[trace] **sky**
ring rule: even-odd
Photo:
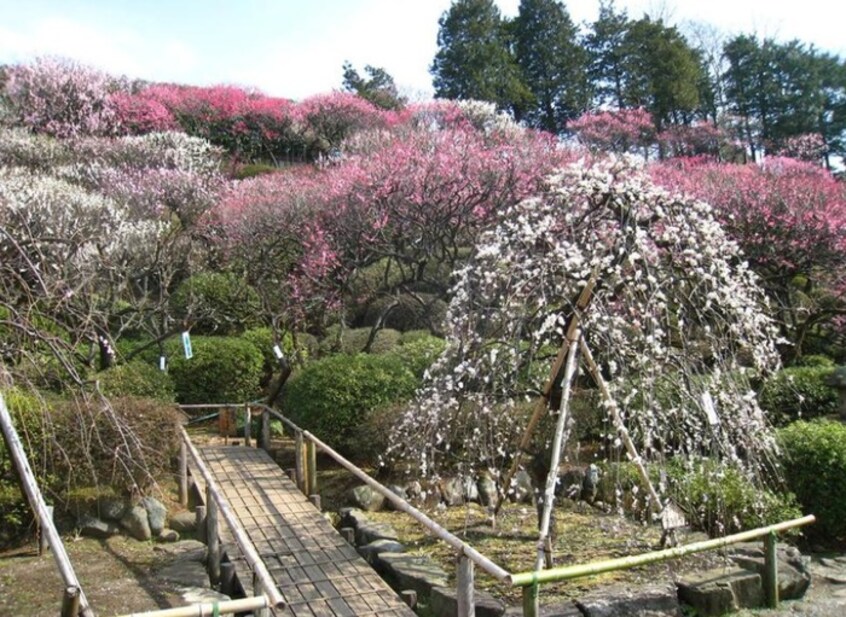
[[[39,55],[61,55],[118,75],[151,80],[201,85],[232,84],[255,87],[266,93],[297,100],[341,87],[343,61],[350,61],[361,73],[367,64],[386,69],[395,79],[401,92],[413,100],[430,98],[432,90],[429,68],[437,48],[438,18],[451,6],[448,0],[0,0],[0,64],[22,62]],[[614,5],[636,19],[646,13],[682,27],[689,22],[708,24],[727,34],[754,33],[783,41],[796,39],[846,58],[846,3],[825,0],[618,0]],[[571,0],[565,3],[575,23],[592,22],[598,14],[599,0]],[[515,16],[519,0],[496,0],[504,16]]]

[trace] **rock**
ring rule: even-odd
[[[342,508],[341,513],[341,527],[352,527],[355,531],[355,542],[357,546],[362,546],[381,539],[397,541],[399,540],[396,530],[390,524],[375,522],[367,518],[366,513],[359,509],[355,508]]]
[[[458,613],[457,596],[457,590],[447,587],[433,587],[430,594],[428,608],[430,613],[439,617],[457,617]],[[475,617],[501,617],[505,612],[505,605],[487,593],[475,588],[474,593]]]
[[[509,494],[513,501],[517,503],[526,503],[531,501],[534,491],[530,475],[524,470],[520,470],[515,475],[509,490]]]
[[[763,606],[764,596],[760,575],[740,568],[732,569],[716,569],[693,575],[677,582],[678,597],[680,601],[693,607],[701,617],[717,616],[744,608],[753,608]]]
[[[778,578],[779,598],[785,600],[802,598],[810,585],[811,581],[811,574],[808,568],[809,559],[801,554],[795,547],[780,544],[777,548],[778,566]],[[764,549],[758,544],[752,543],[738,544],[733,548],[730,558],[741,568],[757,573],[763,578],[765,571],[765,564]]]
[[[673,585],[660,585],[638,588],[611,587],[591,593],[578,599],[576,603],[584,617],[681,617],[682,614],[676,590]]]
[[[150,530],[153,536],[158,536],[164,528],[167,518],[167,509],[160,501],[152,497],[148,496],[141,499],[141,504],[146,511]]]
[[[461,478],[450,478],[440,482],[439,485],[442,501],[448,506],[459,506],[463,504],[465,500],[464,495],[464,487]]]
[[[195,540],[182,540],[171,544],[159,545],[155,546],[153,550],[164,555],[171,561],[194,561],[200,563],[206,562],[207,548],[202,542]]]
[[[174,530],[181,533],[195,531],[196,527],[196,517],[195,513],[188,511],[182,511],[184,512],[179,512],[170,517],[169,522],[169,527]]]
[[[390,484],[385,487],[394,494],[406,500],[409,499],[405,488],[399,485],[394,484]],[[395,510],[394,506],[391,501],[386,498],[385,503],[385,508],[389,510]]]
[[[120,527],[110,521],[105,521],[87,514],[83,514],[78,520],[77,525],[81,536],[99,539],[105,539],[120,533]]]
[[[210,586],[208,576],[204,565],[198,562],[194,561],[181,560],[167,565],[158,571],[158,576],[163,579],[180,586],[192,588],[207,588]]]
[[[404,487],[404,491],[407,499],[412,500],[420,499],[423,493],[423,488],[420,482],[415,480],[409,483]]]
[[[417,592],[419,599],[425,603],[433,587],[445,587],[447,583],[447,574],[427,556],[385,552],[378,555],[374,561],[374,568],[387,579],[394,588],[400,590],[411,589]]]
[[[358,508],[367,511],[378,511],[382,509],[385,503],[385,497],[375,491],[370,487],[366,485],[361,485],[353,488],[351,492],[353,501]]]
[[[556,489],[556,495],[574,500],[580,499],[586,475],[584,468],[574,467],[567,470],[560,475]]]
[[[161,542],[166,543],[170,543],[179,542],[180,536],[178,532],[172,529],[164,528],[156,538]]]
[[[492,476],[489,472],[483,472],[478,478],[476,484],[480,504],[487,507],[495,505],[497,498],[497,488],[496,483]]]
[[[372,565],[378,555],[384,552],[401,553],[405,553],[405,546],[401,543],[395,540],[379,539],[357,548],[359,553],[366,561]]]
[[[599,481],[599,469],[595,464],[591,464],[586,471],[582,485],[581,498],[585,501],[592,503],[596,499]]]
[[[98,500],[97,506],[98,514],[101,519],[117,522],[121,520],[129,507],[129,503],[125,499],[116,497],[103,497]]]
[[[145,541],[150,540],[152,536],[146,509],[142,505],[137,505],[129,508],[120,521],[120,525],[134,538],[138,540]]]

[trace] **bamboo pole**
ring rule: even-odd
[[[298,432],[302,432],[304,438],[311,440],[317,447],[328,455],[358,479],[386,498],[396,510],[406,513],[427,529],[434,535],[456,550],[461,551],[479,567],[499,581],[508,581],[509,573],[424,514],[412,506],[405,500],[372,478],[344,457],[311,433],[302,430],[275,410],[270,409],[271,415],[278,418]]]
[[[613,423],[618,434],[626,449],[629,459],[635,466],[648,492],[650,509],[656,514],[660,514],[663,506],[639,454],[622,419],[617,403],[611,395],[607,384],[598,367],[583,337],[580,341],[581,351],[590,372],[593,377],[610,412]]]
[[[568,339],[568,352],[564,370],[562,397],[552,447],[550,467],[546,480],[542,515],[541,517],[535,569],[540,570],[547,559],[551,565],[552,555],[548,542],[552,508],[554,504],[554,492],[558,477],[558,469],[562,452],[566,444],[565,432],[567,428],[569,417],[569,403],[572,382],[576,371],[576,360],[578,349],[577,341],[581,338],[581,331],[576,329],[573,334],[573,340]]]
[[[94,614],[82,589],[60,537],[52,520],[47,511],[47,507],[39,488],[34,474],[30,466],[23,446],[18,435],[2,394],[0,392],[0,426],[10,454],[19,476],[25,493],[31,507],[42,526],[42,533],[46,535],[54,559],[66,587],[76,587],[79,591],[79,613],[85,617],[93,617]]]
[[[570,341],[574,340],[575,331],[580,327],[580,315],[588,306],[592,297],[597,281],[597,275],[595,271],[581,291],[570,319],[564,339],[551,368],[549,376],[541,392],[541,398],[537,400],[534,406],[532,415],[522,436],[510,468],[506,475],[499,491],[493,513],[495,517],[500,510],[514,477],[530,444],[535,430],[549,404],[551,394],[569,352]]]
[[[179,502],[182,507],[187,507],[188,503],[188,480],[187,457],[187,449],[184,442],[180,441],[179,460]]]
[[[771,534],[812,523],[817,519],[812,515],[803,517],[723,537],[647,553],[586,564],[567,566],[540,571],[526,572],[511,575],[508,580],[511,585],[516,586],[530,587],[536,584],[566,580],[660,562],[694,553],[720,548],[733,544],[759,538]]]
[[[462,553],[459,557],[459,561],[457,571],[457,611],[458,617],[475,617],[474,588],[474,563]]]
[[[254,547],[249,537],[238,522],[228,503],[218,491],[213,477],[203,462],[198,452],[191,442],[187,432],[181,427],[181,436],[187,446],[189,454],[206,483],[212,498],[216,501],[219,512],[223,517],[230,529],[249,566],[259,576],[263,583],[263,588],[271,607],[283,607],[285,602],[261,558]]]
[[[300,491],[305,494],[307,493],[306,486],[306,467],[307,463],[304,454],[303,431],[297,430],[295,437],[295,454],[296,476],[296,484]]]
[[[769,608],[777,608],[779,604],[778,571],[777,546],[777,536],[775,531],[772,531],[764,537],[765,563],[763,581],[766,601]]]
[[[268,598],[264,596],[253,597],[219,602],[201,603],[180,607],[128,614],[121,617],[210,617],[214,615],[231,614],[258,610],[268,607]]]
[[[270,436],[270,418],[269,413],[265,408],[261,414],[261,418],[259,438],[259,447],[266,451],[270,450],[271,441]]]
[[[250,406],[246,403],[244,406],[244,445],[247,447],[251,447],[252,433],[252,415]]]
[[[529,584],[522,587],[522,611],[523,617],[537,617],[539,614],[539,589],[537,584]]]
[[[80,613],[80,588],[75,586],[68,586],[64,591],[60,616],[63,617],[77,617]]]

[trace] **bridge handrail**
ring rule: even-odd
[[[216,482],[192,443],[188,434],[184,427],[180,427],[182,441],[186,446],[187,452],[206,483],[207,489],[216,503],[221,514],[226,521],[238,545],[255,574],[260,580],[263,594],[266,595],[273,607],[280,608],[284,607],[285,603],[284,599],[279,592],[275,582],[254,547],[248,535],[238,522],[227,501],[219,492]]]
[[[365,484],[383,496],[393,505],[396,510],[404,512],[413,518],[438,538],[454,548],[500,582],[507,582],[511,574],[483,555],[477,550],[450,532],[419,510],[415,508],[404,499],[374,479],[321,440],[309,432],[302,429],[290,420],[277,411],[263,404],[253,405],[262,409],[281,421],[292,430],[302,433],[303,438],[309,440]]]

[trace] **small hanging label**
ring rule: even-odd
[[[279,345],[277,344],[273,346],[273,351],[275,355],[279,360],[283,359],[283,353]]]
[[[710,393],[706,391],[702,395],[702,402],[708,421],[712,427],[720,424],[720,420],[716,412],[714,403]]]
[[[159,369],[162,371],[166,371],[166,358],[163,354],[159,359]]]
[[[182,341],[184,353],[186,359],[191,359],[193,356],[191,344],[190,335],[188,331],[182,332]]]

